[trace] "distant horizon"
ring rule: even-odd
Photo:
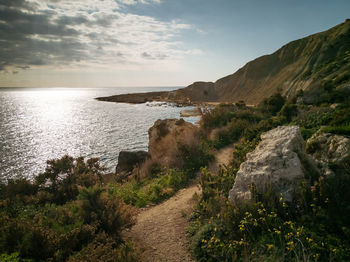
[[[306,2],[299,0],[292,3],[270,0],[263,2],[256,0],[242,1],[219,0],[216,4],[208,0],[171,1],[167,0],[76,0],[73,5],[67,0],[56,1],[49,4],[42,0],[5,0],[0,3],[0,31],[2,35],[0,42],[0,87],[16,88],[37,87],[51,88],[70,87],[82,88],[117,87],[184,87],[198,81],[213,82],[233,73],[250,61],[264,55],[272,54],[285,44],[331,28],[349,19],[350,2],[345,0],[330,1],[326,0]]]

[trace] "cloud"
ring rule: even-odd
[[[150,4],[155,3],[159,4],[163,1],[159,0],[118,0],[118,2],[126,5],[134,5],[139,3],[144,4]]]
[[[145,66],[152,60],[153,65],[158,62],[162,63],[165,61],[172,62],[181,60],[185,55],[200,54],[200,51],[186,50],[181,42],[173,40],[185,30],[191,30],[192,26],[177,20],[167,22],[158,20],[152,17],[132,14],[125,12],[123,6],[141,4],[161,4],[160,0],[38,0],[0,0],[0,71],[10,70],[14,72],[38,67],[71,68],[88,67],[115,68],[128,66]]]

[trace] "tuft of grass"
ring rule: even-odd
[[[330,133],[342,135],[350,135],[350,125],[346,125],[348,126],[331,126],[322,128],[322,131],[326,133]]]
[[[182,171],[174,170],[171,169],[167,171],[162,171],[156,175],[151,176],[153,177],[148,177],[142,181],[136,180],[138,179],[133,179],[123,184],[119,183],[109,185],[109,194],[112,196],[116,196],[122,199],[125,203],[130,204],[137,207],[144,207],[149,204],[155,204],[159,203],[168,198],[172,196],[180,189],[186,186],[190,181],[193,177]]]

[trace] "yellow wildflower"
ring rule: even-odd
[[[273,244],[267,244],[268,251],[269,250],[270,250],[275,247],[274,246]]]
[[[275,233],[279,235],[281,234],[281,231],[277,230],[275,230]]]

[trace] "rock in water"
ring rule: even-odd
[[[191,147],[198,145],[199,141],[199,128],[192,124],[181,119],[167,119],[163,120],[157,120],[153,126],[149,130],[149,152],[153,161],[158,163],[165,167],[181,167],[183,163],[182,162],[180,147],[182,145],[186,146]]]
[[[305,143],[301,135],[299,127],[295,126],[280,126],[261,135],[262,140],[254,151],[247,154],[247,160],[241,164],[240,168],[237,174],[233,188],[229,191],[229,200],[232,202],[248,202],[252,200],[251,187],[252,183],[256,187],[257,193],[262,194],[266,191],[266,188],[270,188],[278,195],[282,194],[285,201],[292,201],[296,188],[304,177],[305,164],[313,166],[312,161],[306,154],[305,149]]]
[[[116,166],[117,180],[127,179],[126,178],[131,175],[135,167],[140,165],[147,160],[150,156],[148,152],[144,151],[134,151],[136,152],[130,151],[121,151],[119,154],[117,168]]]

